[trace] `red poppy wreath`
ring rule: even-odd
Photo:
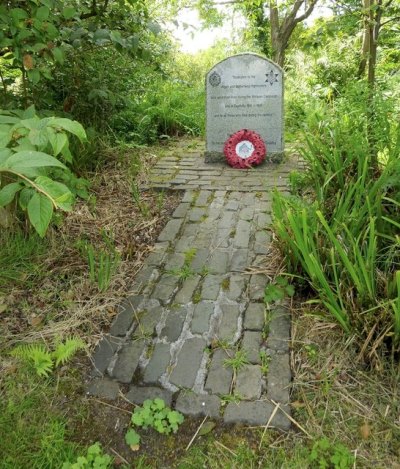
[[[260,135],[253,131],[245,129],[242,129],[229,137],[225,143],[223,150],[228,164],[235,168],[248,168],[252,166],[258,165],[264,161],[266,153],[266,147]]]

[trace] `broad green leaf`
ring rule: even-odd
[[[42,146],[44,147],[48,142],[48,138],[47,133],[44,129],[38,130],[40,129],[31,129],[28,135],[28,138],[31,143],[36,146]]]
[[[30,200],[31,200],[32,196],[36,193],[34,189],[30,187],[26,187],[21,190],[21,191],[19,195],[19,199],[18,201],[21,208],[24,212],[26,210]]]
[[[110,31],[106,29],[99,29],[93,33],[93,38],[95,41],[104,40],[109,40],[110,38]]]
[[[52,147],[53,151],[53,155],[56,156],[61,152],[66,145],[68,145],[68,140],[67,136],[63,133],[56,133],[52,127],[48,127],[47,130],[48,138]]]
[[[40,6],[36,12],[35,17],[40,20],[43,21],[47,20],[49,16],[50,12],[49,8],[45,6]]]
[[[65,19],[70,19],[74,17],[77,13],[75,9],[76,8],[71,7],[68,7],[64,8],[62,13]]]
[[[53,205],[49,198],[44,195],[39,193],[35,193],[29,202],[27,208],[29,220],[39,235],[39,236],[43,238],[46,232],[52,217],[53,211]]]
[[[110,39],[111,39],[113,43],[115,43],[119,44],[123,46],[125,45],[125,42],[121,35],[122,34],[118,31],[111,31],[110,34]]]
[[[63,64],[64,62],[64,54],[62,50],[59,48],[57,47],[53,49],[52,52],[54,58],[58,63]]]
[[[12,136],[11,132],[10,131],[0,130],[0,148],[3,148],[7,146],[11,140]]]
[[[23,119],[31,119],[36,117],[36,110],[34,105],[32,105],[27,108],[27,109],[23,111],[22,118]]]
[[[87,137],[86,138],[86,133],[83,127],[79,122],[72,120],[64,118],[55,118],[52,124],[53,127],[57,127],[67,131],[75,135],[82,141],[86,141]]]
[[[125,442],[130,446],[132,450],[137,450],[140,442],[140,436],[135,430],[131,429],[129,429],[125,435]]]
[[[11,116],[5,115],[0,115],[0,124],[14,124],[19,122],[20,120],[19,118]]]
[[[11,18],[17,21],[28,18],[28,15],[26,11],[20,8],[14,8],[10,10],[10,14]]]
[[[6,162],[4,167],[12,170],[16,172],[22,172],[26,169],[32,168],[49,167],[57,167],[66,168],[63,164],[55,158],[47,154],[42,152],[32,151],[23,151],[14,154],[8,158]]]
[[[28,151],[36,151],[36,149],[35,145],[33,145],[27,137],[23,137],[18,139],[18,145],[13,147],[13,151],[15,152]]]
[[[0,190],[0,207],[3,207],[9,204],[14,199],[15,195],[15,194],[24,186],[20,183],[15,182],[13,183],[8,184]]]
[[[74,201],[74,198],[72,193],[67,186],[59,182],[55,181],[51,179],[46,176],[40,176],[35,179],[35,183],[38,187],[51,196],[51,198],[57,203],[57,207],[65,211],[69,211],[72,209],[72,205]]]
[[[40,73],[38,69],[31,69],[33,70],[28,70],[27,74],[28,76],[29,82],[30,80],[33,84],[37,84],[40,80]]]
[[[12,151],[10,149],[6,148],[0,150],[0,169],[2,166],[4,167],[6,160],[12,155]]]

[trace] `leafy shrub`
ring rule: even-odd
[[[131,420],[132,425],[146,429],[150,427],[162,434],[168,434],[177,432],[179,425],[183,422],[184,418],[180,412],[172,410],[168,407],[162,399],[156,398],[153,400],[145,400],[142,407],[136,407],[132,415]],[[141,438],[134,428],[129,428],[125,436],[125,442],[135,451],[139,449],[139,445]]]
[[[68,169],[64,163],[71,163],[73,158],[69,148],[68,134],[75,135],[82,143],[87,138],[83,128],[78,122],[63,118],[50,117],[40,118],[36,115],[34,107],[30,107],[25,111],[1,112],[0,117],[0,184],[0,208],[9,205],[16,199],[20,209],[25,212],[32,225],[41,237],[45,235],[55,209],[71,211],[74,200],[74,194],[81,189],[79,180]]]
[[[113,460],[112,457],[108,455],[103,453],[100,443],[95,443],[88,448],[86,456],[79,456],[75,463],[67,462],[63,462],[62,469],[105,469],[110,468]]]
[[[311,467],[315,467],[321,469],[349,469],[353,467],[354,461],[354,457],[346,446],[340,443],[332,443],[326,438],[322,438],[315,442],[309,457],[311,463]]]

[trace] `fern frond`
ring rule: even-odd
[[[11,351],[11,355],[33,366],[33,367],[38,375],[47,377],[52,370],[53,366],[53,361],[51,355],[43,344],[26,344],[17,347]]]
[[[60,363],[63,364],[70,360],[77,351],[84,348],[85,346],[84,342],[78,337],[71,337],[66,339],[64,343],[57,344],[56,348],[52,354],[52,356],[55,360],[55,363],[57,367]]]

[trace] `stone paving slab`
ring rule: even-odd
[[[268,280],[266,275],[254,272],[255,267],[264,267],[270,247],[271,188],[287,191],[289,172],[300,167],[294,159],[278,164],[266,163],[255,169],[239,170],[228,167],[224,163],[206,164],[197,152],[192,152],[182,157],[170,156],[159,161],[152,172],[150,183],[152,188],[183,191],[181,202],[160,234],[157,242],[137,276],[127,299],[122,302],[108,334],[98,343],[93,358],[92,380],[88,386],[88,393],[114,400],[128,383],[131,389],[126,396],[129,401],[139,404],[146,398],[162,397],[166,402],[187,415],[208,415],[214,418],[221,418],[227,423],[241,423],[265,426],[278,404],[289,414],[291,372],[289,357],[290,335],[290,313],[283,305],[267,311],[263,302],[264,290]],[[289,430],[291,421],[279,408],[270,423],[271,427]],[[241,349],[248,362],[235,371],[225,362]],[[241,401],[221,405],[227,397]],[[269,363],[264,363],[262,357],[269,356]]]

